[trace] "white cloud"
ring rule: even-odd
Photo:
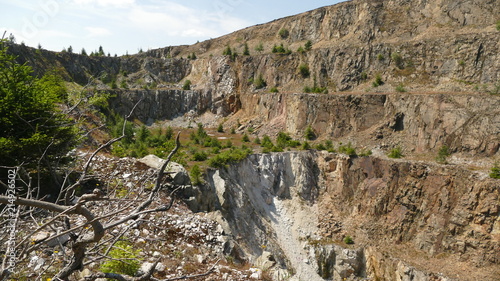
[[[61,44],[60,46],[61,41],[65,41],[72,42],[77,38],[72,34],[64,31],[52,29],[42,29],[35,31],[37,32],[29,35],[31,36],[24,36],[24,33],[20,30],[9,28],[0,27],[0,31],[2,31],[0,37],[3,35],[3,31],[6,30],[6,35],[7,39],[11,32],[15,37],[16,43],[24,43],[29,46],[36,47],[41,44],[43,48],[46,48],[57,51],[57,50],[62,50]]]
[[[31,0],[37,3],[59,3],[57,11],[47,15],[47,22],[37,23],[46,17],[37,17],[34,22],[32,15],[45,12],[32,2],[33,14],[26,10],[28,5],[18,6],[10,6],[22,11],[13,18],[19,19],[18,24],[10,26],[14,34],[19,42],[24,41],[27,45],[35,46],[40,42],[44,48],[50,48],[54,50],[61,50],[65,46],[84,47],[91,49],[98,45],[107,46],[113,52],[123,53],[126,49],[133,50],[139,47],[163,47],[169,44],[185,44],[220,36],[252,24],[234,15],[234,6],[229,5],[222,8],[210,2],[203,2],[199,1],[179,3],[173,2],[181,0],[47,0],[39,1]],[[225,3],[232,3],[239,0],[221,0]],[[3,23],[0,17],[0,24],[7,25],[7,17]],[[0,0],[1,3],[8,0]]]
[[[80,5],[90,5],[92,4],[97,5],[103,7],[128,7],[132,6],[135,2],[135,0],[74,0],[74,3]]]
[[[88,33],[87,37],[103,37],[108,36],[112,34],[108,29],[100,27],[85,27],[85,29]]]
[[[0,3],[3,7],[4,8],[9,6],[21,9],[30,10],[35,11],[37,6],[32,3],[25,1],[14,1],[4,0],[0,0]]]
[[[194,38],[203,38],[216,37],[224,34],[251,25],[244,20],[226,15],[223,17],[218,13],[196,10],[179,4],[168,2],[163,2],[158,5],[146,5],[136,6],[129,11],[128,18],[134,26],[150,32],[158,32],[170,36],[176,36]]]

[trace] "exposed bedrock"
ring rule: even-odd
[[[495,280],[500,260],[499,182],[484,175],[454,167],[395,160],[386,160],[374,157],[350,158],[346,155],[307,151],[252,155],[245,161],[220,170],[209,170],[205,185],[185,192],[186,200],[194,211],[215,211],[236,241],[235,246],[242,257],[252,261],[269,251],[278,265],[295,274],[296,280],[339,280],[339,278],[383,280],[473,280],[459,275],[472,268],[478,272],[467,274],[486,280]],[[355,245],[346,245],[342,239],[348,235],[354,239]]]

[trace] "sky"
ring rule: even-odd
[[[177,45],[191,44],[224,35],[243,28],[337,3],[342,1],[337,0],[278,1],[250,0],[217,0],[213,1],[199,0],[171,0],[167,1],[155,0],[0,0],[0,38],[6,30],[6,37],[13,33],[17,43],[24,43],[29,46],[55,51],[60,51],[71,46],[74,52],[80,52],[84,47],[87,53],[98,50],[101,45],[105,53],[122,55],[127,53],[133,54],[139,51]]]

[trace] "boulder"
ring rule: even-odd
[[[170,174],[173,180],[173,185],[189,185],[191,184],[189,176],[185,168],[181,165],[175,162],[170,162],[165,170],[165,172]],[[166,160],[158,157],[154,155],[148,155],[138,160],[138,162],[142,163],[150,167],[155,169],[159,169],[163,164]]]

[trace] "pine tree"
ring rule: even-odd
[[[102,46],[99,46],[99,50],[97,54],[99,56],[104,56],[105,54]]]
[[[244,47],[243,55],[248,56],[250,55],[249,47],[247,43],[246,44],[245,42]]]
[[[67,91],[61,78],[57,76],[48,74],[41,78],[37,78],[32,75],[33,71],[29,65],[15,63],[15,56],[8,54],[5,40],[0,40],[0,166],[16,166],[22,164],[31,168],[36,168],[41,159],[44,165],[41,169],[50,169],[51,164],[63,159],[67,152],[73,148],[76,143],[76,129],[71,121],[62,113],[57,105],[63,101]]]

